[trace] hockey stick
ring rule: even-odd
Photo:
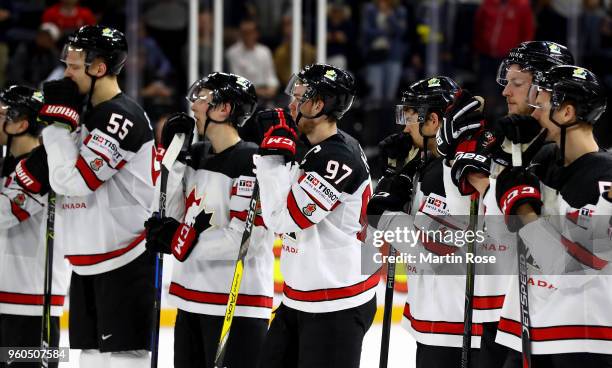
[[[55,231],[54,233],[55,213],[56,195],[54,191],[50,188],[48,195],[46,232],[44,282],[42,314],[41,339],[41,347],[45,352],[51,347],[51,328],[52,320],[51,309],[53,273],[53,252]],[[47,368],[49,363],[49,355],[43,352],[41,359],[41,367]]]
[[[254,186],[250,202],[244,230],[235,267],[234,273],[231,285],[220,337],[215,357],[214,364],[214,368],[223,368],[224,357],[226,353],[230,330],[236,306],[243,274],[244,262],[250,243],[250,239],[252,234],[252,230],[255,220],[257,208],[259,205],[259,187],[257,179]]]
[[[154,303],[154,313],[151,334],[151,368],[156,368],[158,364],[159,348],[159,330],[160,324],[161,302],[163,267],[163,254],[158,252],[156,255],[155,280],[155,287],[156,291]],[[168,177],[173,165],[181,151],[185,140],[185,134],[180,133],[175,135],[172,140],[162,159],[160,184],[159,205],[159,216],[164,218],[166,210],[166,194]]]
[[[387,261],[387,271],[385,291],[385,296],[382,327],[381,345],[379,363],[379,368],[387,368],[389,348],[392,313],[395,278],[395,262],[391,262]],[[417,170],[413,178],[413,182],[412,193],[414,198],[419,178],[419,170]],[[391,244],[387,243],[389,248],[388,255],[389,256],[388,260],[395,256],[397,252],[395,248]],[[410,213],[413,205],[413,201],[412,198],[407,209],[408,213]],[[424,161],[423,156],[420,160]]]
[[[471,262],[467,262],[467,256],[466,259],[466,281],[465,296],[464,319],[464,327],[461,360],[461,368],[468,368],[470,364],[470,356],[472,331],[473,304],[475,275],[474,264]],[[471,195],[469,225],[469,229],[474,232],[475,232],[478,220],[478,215],[480,194],[476,192]],[[467,251],[466,255],[470,254],[474,255],[475,251],[474,239],[467,244]]]
[[[518,277],[519,285],[521,312],[520,314],[521,322],[522,361],[522,368],[531,368],[530,325],[529,327],[530,320],[528,296],[528,289],[527,260],[526,247],[517,231],[516,239],[517,243],[518,266],[519,278]],[[522,166],[522,152],[519,144],[513,142],[512,147],[512,163],[513,167],[518,167]],[[516,130],[518,137],[518,127]]]

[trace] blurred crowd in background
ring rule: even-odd
[[[495,77],[499,63],[511,48],[526,40],[551,40],[567,45],[575,55],[577,63],[594,71],[612,92],[612,0],[377,0],[371,1],[329,0],[327,7],[327,62],[346,69],[354,74],[358,82],[358,97],[350,113],[341,121],[340,126],[360,140],[370,158],[375,159],[377,142],[397,128],[394,124],[394,108],[404,87],[433,73],[448,75],[470,90],[485,97],[487,117],[494,119],[504,114],[505,104]],[[0,0],[0,87],[17,83],[38,87],[43,81],[61,77],[64,69],[58,57],[65,38],[81,25],[98,23],[126,30],[126,0]],[[282,93],[291,75],[292,0],[224,0],[224,70],[245,76],[256,85],[261,108],[286,104],[289,98]],[[154,123],[164,119],[168,113],[187,108],[184,97],[188,86],[187,76],[188,0],[140,0],[138,21],[138,45],[130,45],[130,53],[138,52],[137,70],[140,74],[139,98]],[[199,76],[212,72],[213,21],[211,0],[199,0],[198,32],[199,36]],[[303,43],[301,49],[302,66],[316,61],[316,0],[303,0]],[[612,122],[607,112],[595,129],[602,147],[612,147]]]

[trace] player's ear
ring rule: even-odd
[[[97,59],[92,65],[92,74],[93,74],[97,77],[102,77],[106,74],[107,70],[107,66],[105,62],[101,60]]]

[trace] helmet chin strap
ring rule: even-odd
[[[303,104],[304,103],[300,102],[297,107],[297,115],[295,123],[298,125],[300,120],[302,117],[302,116],[308,119],[315,119],[325,114],[323,110],[323,108],[320,112],[313,116],[309,116],[302,113],[301,108],[301,107]]]
[[[580,123],[576,121],[565,125],[561,124],[553,118],[553,109],[551,109],[549,113],[549,118],[556,126],[560,128],[560,151],[559,164],[564,167],[565,163],[565,155],[566,139],[566,135],[567,129]]]
[[[203,135],[205,136],[206,131],[209,124],[209,123],[220,124],[224,124],[229,122],[229,120],[221,121],[216,120],[211,118],[209,114],[209,110],[207,110],[206,115],[206,121],[204,124],[204,128]]]

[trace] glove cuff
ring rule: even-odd
[[[71,130],[75,130],[78,125],[79,119],[80,118],[79,114],[75,109],[68,106],[57,104],[45,104],[39,113],[39,117],[48,122],[58,123],[70,126]]]

